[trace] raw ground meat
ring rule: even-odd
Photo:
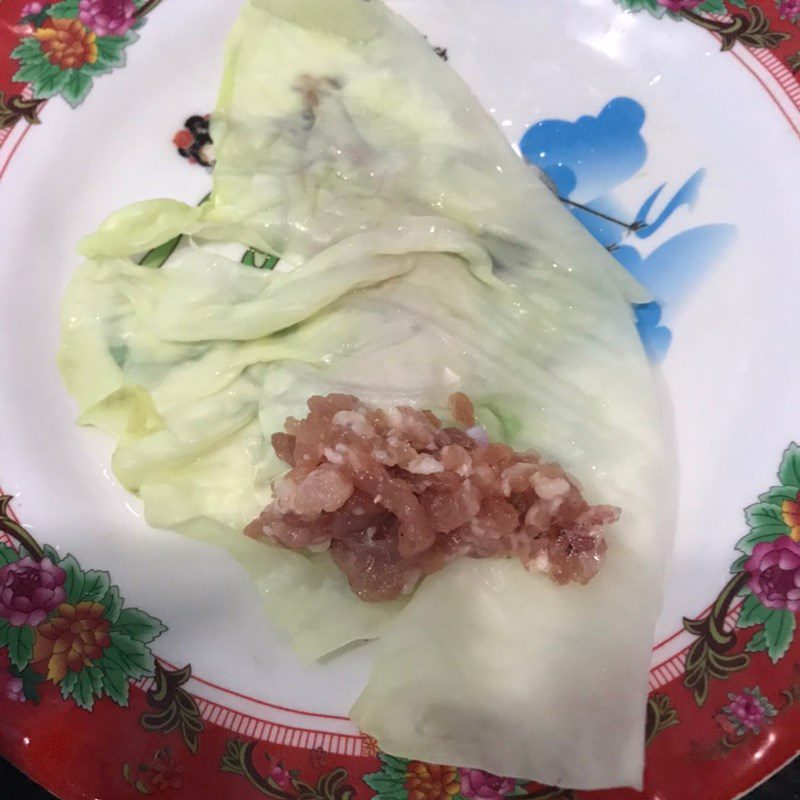
[[[475,425],[473,404],[461,391],[450,397],[449,409],[460,427],[444,427],[433,412],[402,406],[386,409],[370,409],[355,396],[336,394],[308,399],[309,414],[303,419],[287,418],[284,432],[272,435],[275,453],[292,468],[273,483],[274,499],[244,531],[250,537],[268,540],[293,550],[328,551],[357,596],[366,601],[387,600],[412,591],[421,577],[439,570],[456,557],[489,558],[517,557],[529,570],[544,572],[557,583],[588,582],[602,566],[606,550],[604,529],[619,518],[619,508],[587,505],[575,480],[556,464],[543,462],[535,452],[517,453],[503,443],[490,443],[484,429]]]

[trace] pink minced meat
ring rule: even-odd
[[[529,570],[544,572],[557,583],[588,582],[602,566],[606,550],[604,529],[619,518],[618,508],[587,505],[575,480],[556,464],[543,462],[535,452],[517,453],[505,444],[489,443],[485,430],[475,425],[473,405],[464,393],[455,393],[448,402],[454,419],[465,428],[445,427],[431,411],[401,406],[384,410],[369,408],[354,396],[338,394],[310,397],[306,419],[287,418],[284,432],[272,435],[274,452],[292,468],[273,483],[274,499],[244,533],[295,550],[328,551],[358,597],[367,601],[389,600],[414,589],[421,576],[436,572],[456,557],[489,558],[518,557]]]

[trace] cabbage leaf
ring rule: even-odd
[[[252,575],[273,622],[288,631],[302,657],[316,659],[351,642],[380,637],[372,678],[353,710],[353,719],[395,755],[476,766],[495,772],[580,788],[640,784],[649,657],[668,542],[670,492],[657,398],[630,307],[646,294],[580,226],[516,154],[453,70],[438,60],[420,35],[376,0],[248,0],[229,39],[222,86],[211,124],[216,156],[212,194],[196,209],[173,200],[153,200],[116,211],[81,247],[88,260],[78,269],[64,300],[61,369],[85,422],[118,438],[112,469],[126,488],[142,497],[147,522],[227,547]],[[607,565],[589,585],[561,587],[511,561],[459,561],[425,580],[411,598],[373,605],[357,600],[327,554],[305,555],[248,540],[240,532],[270,499],[270,482],[284,470],[268,443],[288,415],[302,416],[309,395],[348,391],[377,406],[405,403],[446,413],[446,397],[457,389],[469,393],[492,436],[558,461],[581,481],[588,501],[621,506],[623,517],[610,531]],[[140,254],[181,234],[183,240],[161,270],[138,265]],[[281,259],[275,271],[252,269],[239,258],[250,247]]]

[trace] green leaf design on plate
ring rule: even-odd
[[[50,63],[44,56],[39,49],[38,43],[36,43],[36,51],[31,48],[30,54],[21,59],[21,64],[20,68],[14,76],[14,80],[20,82],[30,82],[34,84],[56,74],[64,72],[58,66]]]
[[[153,674],[155,663],[153,655],[144,644],[112,629],[110,633],[111,645],[104,651],[103,658],[124,672],[129,678],[136,680]]]
[[[404,785],[404,782],[395,778],[388,778],[378,773],[364,776],[364,782],[376,793],[374,797],[383,800],[407,800],[408,792]]]
[[[91,75],[86,71],[73,69],[67,70],[68,76],[61,86],[61,94],[64,98],[73,108],[78,106],[85,98],[91,89],[93,81]]]
[[[705,0],[693,10],[695,10],[699,12],[711,14],[727,14],[727,9],[724,0]]]
[[[106,36],[97,38],[96,43],[98,54],[98,59],[97,63],[102,63],[105,67],[123,66],[125,59],[125,49],[131,40],[124,37],[116,37]]]
[[[46,61],[38,40],[30,36],[22,39],[20,43],[11,53],[11,57],[23,64],[33,61]],[[12,79],[19,82],[19,71]]]
[[[792,486],[776,486],[759,496],[759,500],[764,503],[768,503],[780,507],[784,500],[795,500],[800,490]]]
[[[62,698],[66,699],[71,696],[78,679],[78,673],[74,672],[68,671],[58,684],[60,689]]]
[[[62,0],[49,7],[49,13],[51,17],[70,19],[78,18],[79,0]]]
[[[23,670],[28,664],[33,654],[34,634],[34,630],[28,626],[10,626],[7,637],[7,646],[10,663],[19,670]]]
[[[41,98],[48,98],[60,93],[67,83],[70,75],[70,70],[62,70],[57,68],[57,71],[32,81],[32,90],[35,96]]]
[[[33,28],[37,28],[41,27],[48,17],[46,8],[35,14],[29,14],[21,17],[21,21],[27,21]]]
[[[246,251],[241,260],[241,263],[246,266],[250,266],[258,269],[271,270],[277,265],[280,259],[276,256],[262,252],[253,248],[251,248]]]
[[[155,269],[161,268],[171,256],[183,238],[185,234],[180,234],[165,242],[153,248],[145,254],[139,262],[139,265]],[[209,192],[196,204],[199,206],[206,202],[210,196]]]
[[[83,583],[79,594],[75,602],[82,602],[86,601],[99,602],[103,599],[110,588],[110,576],[108,572],[94,570],[90,570],[83,573]]]
[[[733,573],[739,572],[743,570],[745,564],[750,556],[743,554],[736,559],[731,566],[730,572]]]
[[[77,675],[77,679],[71,693],[71,697],[80,708],[87,710],[91,710],[94,704],[95,699],[102,695],[104,686],[103,675],[100,669],[96,666],[84,667]]]
[[[113,584],[103,598],[99,600],[106,610],[104,616],[113,624],[117,621],[121,612],[123,605],[123,599],[120,594],[118,587]]]
[[[380,785],[371,787],[376,790],[376,796],[383,800],[407,800],[408,792],[404,785],[404,781],[400,779],[394,779],[391,785],[381,787]],[[452,800],[456,800],[455,796]]]
[[[800,447],[795,443],[791,443],[783,454],[783,458],[778,473],[779,480],[786,486],[796,487],[800,491]]]
[[[18,670],[12,666],[9,669],[10,674],[21,679],[23,684],[22,689],[23,695],[25,699],[38,705],[40,698],[38,688],[38,684],[45,680],[44,676],[34,672],[32,668],[28,666],[23,670]]]
[[[665,10],[656,0],[615,0],[623,9],[634,12],[642,11],[646,11],[658,17],[662,16]]]
[[[736,548],[746,555],[751,553],[756,544],[771,541],[783,535],[788,534],[789,530],[783,519],[780,507],[774,504],[766,502],[759,502],[745,508],[745,517],[748,524],[751,528],[749,532],[736,543]]]
[[[768,542],[773,541],[782,535],[786,534],[787,530],[785,524],[782,529],[776,524],[770,524],[751,529],[752,530],[736,543],[736,548],[748,556],[752,553],[754,546],[762,542]]]
[[[32,558],[33,556],[30,550],[23,544],[19,544],[18,551],[19,559],[27,558]]]
[[[745,509],[745,517],[748,524],[754,528],[762,526],[776,524],[780,526],[785,530],[789,530],[783,521],[780,508],[768,503],[760,502],[750,506]]]
[[[792,641],[796,625],[796,619],[793,613],[785,609],[773,609],[772,613],[766,621],[764,627],[764,631],[767,651],[774,664],[786,653]]]
[[[404,776],[407,771],[408,760],[383,753],[380,753],[380,759],[386,768]]]
[[[21,83],[32,82],[36,81],[40,76],[41,69],[39,61],[28,61],[22,65],[13,77],[13,80]]]
[[[105,692],[112,701],[121,706],[127,707],[129,702],[129,683],[128,678],[124,672],[119,667],[112,663],[102,658],[97,662],[97,666],[103,671]]]
[[[385,754],[380,752],[379,757],[382,766],[380,771],[364,776],[363,781],[376,792],[376,800],[407,800],[407,791],[404,785],[408,762],[407,760]]]
[[[0,544],[0,568],[10,563],[14,563],[18,560],[18,556],[15,550],[9,546]]]
[[[746,650],[750,652],[758,652],[766,650],[767,646],[765,633],[763,629],[759,629],[753,636],[746,646]]]
[[[145,23],[145,18],[141,18],[121,37],[115,37],[117,38],[121,38],[123,42],[123,47],[126,47],[140,39],[139,30]]]
[[[756,595],[752,594],[748,594],[742,605],[741,611],[737,623],[737,627],[742,628],[746,628],[765,623],[773,612],[773,609],[766,608],[760,601]]]
[[[181,234],[148,251],[139,263],[142,266],[157,269],[161,267],[169,258],[175,250],[183,237],[183,234]]]
[[[112,72],[116,66],[122,66],[120,65],[107,63],[103,60],[99,59],[93,63],[87,63],[82,66],[80,72],[92,78],[101,76]]]
[[[407,792],[403,780],[394,776],[387,776],[380,772],[363,776],[363,782],[374,791],[376,800],[407,800]]]
[[[136,608],[125,608],[121,612],[113,630],[127,636],[136,641],[146,644],[152,641],[165,631],[166,627],[157,619]]]
[[[60,561],[59,566],[66,572],[66,577],[64,586],[67,597],[67,602],[74,605],[78,602],[83,590],[84,580],[84,574],[76,559],[70,553]]]
[[[87,679],[90,683],[94,696],[99,697],[103,694],[104,676],[101,670],[96,666],[86,667],[80,673],[81,676],[86,675]]]
[[[0,648],[7,647],[8,643],[8,639],[9,633],[11,626],[9,621],[4,619],[0,619]]]
[[[42,549],[44,557],[49,558],[53,564],[58,564],[60,559],[60,558],[57,552],[52,546],[48,545],[44,545]]]

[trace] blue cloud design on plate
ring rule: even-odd
[[[524,158],[544,171],[562,200],[582,225],[633,275],[653,293],[654,302],[635,307],[637,326],[649,358],[658,362],[666,355],[672,340],[672,333],[662,320],[664,313],[677,307],[720,257],[735,236],[735,226],[727,224],[705,224],[678,231],[645,256],[641,245],[658,231],[676,225],[673,216],[681,207],[691,211],[700,193],[705,174],[704,168],[696,170],[668,200],[663,198],[666,183],[657,186],[633,214],[614,195],[615,188],[637,174],[647,161],[648,149],[641,131],[646,116],[643,106],[631,98],[617,97],[606,104],[597,116],[582,116],[575,121],[548,119],[538,122],[528,129],[521,139],[520,149]]]

